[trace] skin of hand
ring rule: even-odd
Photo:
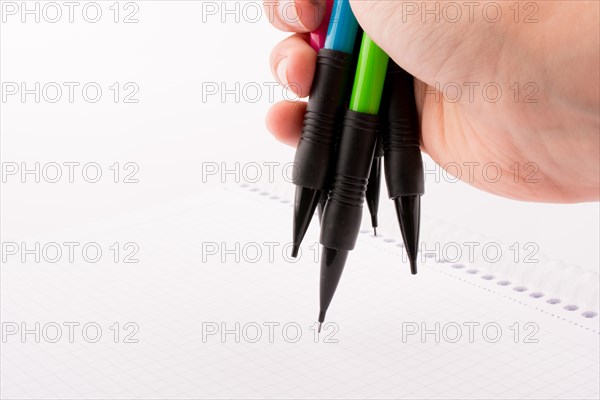
[[[600,2],[590,1],[490,2],[459,3],[446,1],[422,2],[394,0],[351,0],[352,9],[365,32],[403,68],[417,78],[415,88],[421,128],[421,148],[450,173],[485,191],[504,197],[527,201],[566,203],[600,200]],[[302,98],[308,96],[315,71],[316,53],[308,44],[309,32],[319,27],[326,0],[281,0],[277,1],[265,0],[265,7],[275,28],[295,33],[273,49],[270,61],[275,78]],[[306,102],[278,102],[268,112],[266,125],[277,139],[292,146],[298,145]]]

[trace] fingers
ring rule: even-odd
[[[309,33],[297,33],[279,43],[271,52],[270,63],[273,74],[280,84],[292,91],[301,98],[309,95],[315,71],[317,53],[309,46]],[[266,121],[267,127],[276,139],[292,147],[296,147],[300,138],[305,111],[308,103],[302,102],[290,102],[284,101],[273,105],[267,114]]]
[[[283,101],[273,105],[267,114],[266,123],[267,127],[277,140],[290,146],[296,147],[300,138],[305,111],[308,103],[302,102],[291,102]]]
[[[310,89],[314,75],[317,56],[315,52],[308,43],[309,38],[308,34],[295,34],[281,42],[274,48],[271,54],[270,61],[271,67],[273,74],[280,84],[292,91],[301,98],[307,97],[310,93]]]
[[[469,8],[459,5],[457,10],[453,8],[457,3],[449,1],[438,1],[431,5],[396,0],[349,0],[358,21],[368,35],[402,67],[416,77],[432,86],[437,83],[444,84],[458,80],[464,81],[476,74],[480,77],[487,74],[486,78],[494,79],[495,70],[488,65],[494,65],[501,55],[507,38],[505,33],[507,22],[510,18],[506,17],[498,23],[492,23],[483,11],[485,7],[480,5],[470,14]],[[511,14],[509,9],[503,4],[498,12],[506,16]],[[448,14],[451,7],[459,14]]]
[[[263,5],[271,23],[277,28],[283,31],[292,32],[311,32],[319,27],[326,11],[326,5],[325,0],[264,0]]]

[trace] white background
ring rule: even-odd
[[[211,195],[209,188],[235,183],[232,176],[202,178],[203,163],[224,163],[229,169],[238,163],[291,162],[294,150],[276,142],[265,128],[264,117],[269,105],[286,94],[280,88],[275,88],[275,99],[269,99],[269,87],[274,81],[267,60],[274,44],[286,36],[270,26],[265,15],[252,22],[261,4],[249,2],[226,2],[230,8],[240,10],[227,15],[206,13],[206,1],[136,1],[138,23],[127,24],[120,22],[133,8],[123,9],[126,2],[120,2],[119,24],[113,22],[112,1],[100,1],[103,15],[98,23],[88,23],[82,18],[81,7],[75,10],[75,23],[68,22],[64,6],[62,20],[54,24],[42,20],[36,24],[30,15],[26,23],[20,22],[20,15],[6,16],[0,31],[0,81],[28,84],[55,82],[96,82],[103,88],[102,100],[93,104],[83,100],[80,90],[76,89],[74,103],[68,103],[65,91],[59,103],[34,102],[31,95],[24,104],[18,95],[3,101],[0,109],[1,157],[3,163],[96,162],[102,166],[103,178],[98,184],[89,184],[76,174],[76,183],[48,183],[20,182],[20,177],[8,177],[1,190],[2,240],[19,242],[40,236],[53,237],[53,232],[80,227],[95,221],[102,221],[190,195]],[[537,242],[541,253],[589,271],[599,271],[599,203],[559,205],[516,202],[481,192],[462,183],[438,182],[429,175],[422,209],[425,215],[447,221],[467,230],[508,243]],[[223,101],[218,94],[203,100],[203,88],[213,84],[234,88],[237,83],[262,88],[259,101],[251,101],[254,91],[228,96]],[[139,184],[112,183],[112,171],[107,168],[115,163],[137,163]],[[132,82],[139,86],[136,104],[114,103],[109,87],[115,82],[124,83]],[[392,208],[384,197],[381,202],[384,209]],[[265,234],[257,224],[257,237]],[[427,167],[433,169],[433,161],[426,159]],[[291,226],[291,212],[288,220],[280,222]],[[269,186],[266,177],[259,183]],[[217,2],[218,7],[221,12],[224,2]]]

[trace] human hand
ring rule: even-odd
[[[417,78],[415,88],[421,125],[421,148],[450,173],[485,191],[513,199],[548,202],[597,201],[600,197],[600,81],[599,10],[595,1],[560,2],[495,2],[493,8],[484,3],[459,3],[447,1],[421,2],[394,0],[363,1],[351,0],[354,13],[365,32],[403,68]],[[320,26],[326,0],[281,0],[273,18],[273,24],[279,29],[296,33],[276,46],[271,55],[271,67],[276,78],[302,98],[308,96],[315,69],[316,53],[308,44],[308,33]],[[306,102],[281,102],[273,106],[267,116],[267,126],[279,141],[295,146],[299,141]],[[451,3],[462,9],[459,16]]]

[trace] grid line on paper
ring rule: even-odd
[[[9,267],[2,270],[3,284],[17,285],[21,290],[7,292],[8,317],[46,315],[49,320],[81,315],[105,321],[135,317],[140,325],[140,343],[133,345],[102,343],[95,347],[83,343],[58,347],[13,343],[3,348],[3,362],[18,363],[27,376],[15,372],[6,375],[5,396],[27,392],[29,397],[72,398],[122,398],[132,392],[137,398],[370,398],[479,398],[483,397],[512,398],[538,393],[550,398],[593,397],[598,359],[587,347],[593,347],[592,334],[506,299],[502,300],[472,285],[457,285],[446,274],[434,273],[435,268],[425,268],[417,279],[401,274],[385,252],[368,245],[354,252],[331,310],[331,320],[339,324],[339,344],[314,343],[310,327],[315,316],[316,296],[317,266],[307,258],[289,267],[279,253],[273,263],[198,263],[199,243],[207,239],[205,227],[210,226],[212,241],[228,237],[231,226],[219,224],[219,213],[196,206],[192,200],[187,207],[178,207],[175,219],[154,215],[154,223],[119,228],[120,234],[140,237],[140,247],[150,249],[142,265],[133,267],[105,266],[66,273],[58,268],[40,275],[41,266]],[[515,344],[508,335],[494,345],[479,338],[473,343],[437,343],[412,335],[406,344],[401,340],[402,322],[424,324],[474,321],[499,323],[506,331],[512,323],[533,320],[540,325],[539,344]],[[294,344],[277,337],[274,343],[260,342],[201,341],[201,323],[205,321],[227,322],[276,321],[283,323],[295,320],[304,328],[304,339]],[[232,214],[240,223],[235,240],[266,241],[285,234],[277,217],[263,223],[262,234],[251,231],[262,215],[277,216],[290,211],[286,204],[279,210],[259,197],[248,194],[255,215]],[[106,290],[89,294],[79,288],[59,290],[83,282],[94,282]],[[39,377],[45,382],[43,387],[28,384]],[[48,284],[54,286],[52,299],[45,296]],[[234,200],[227,200],[221,207],[234,208]],[[295,319],[292,315],[307,309],[311,311]],[[84,296],[75,303],[69,297]],[[162,212],[168,216],[172,211],[166,207]]]

